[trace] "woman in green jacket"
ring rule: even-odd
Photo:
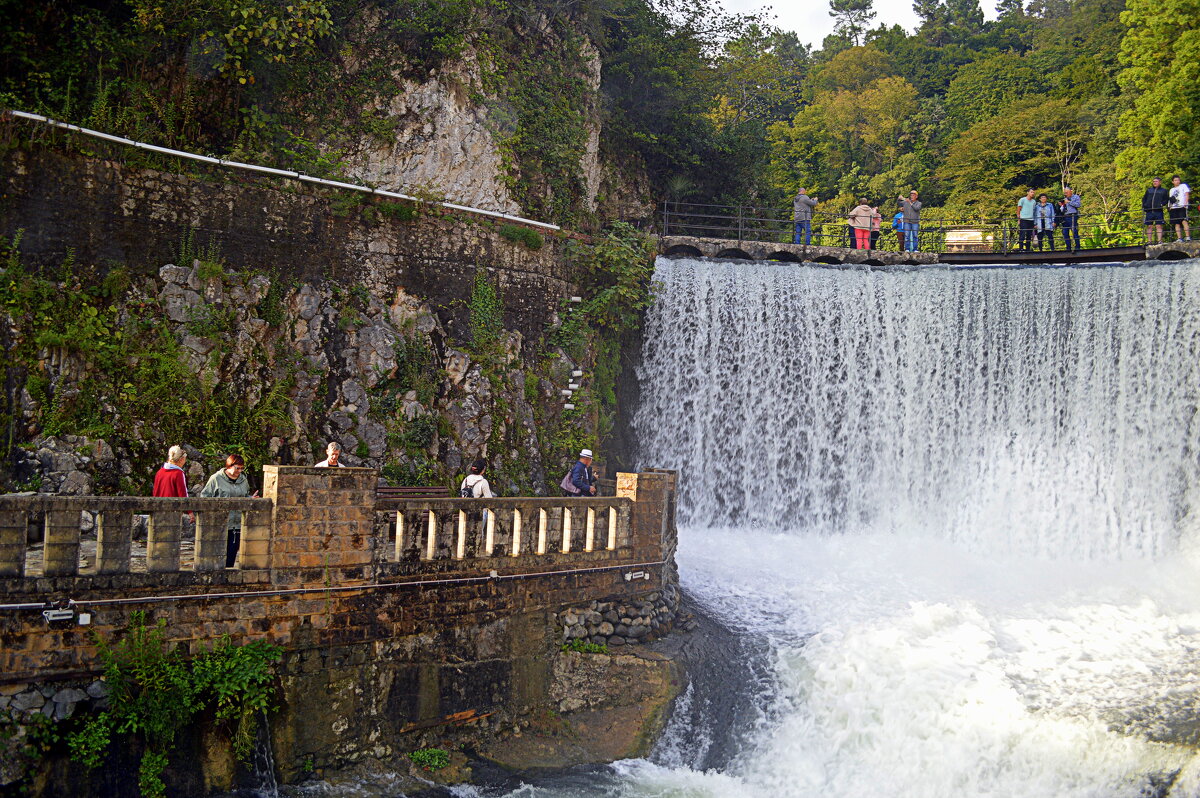
[[[230,454],[226,460],[225,467],[211,476],[200,493],[201,497],[238,498],[250,496],[250,483],[244,472],[245,467],[244,460],[240,455]],[[242,513],[230,511],[227,522],[227,541],[226,568],[233,567],[240,544]],[[259,494],[255,491],[252,497],[256,498]]]

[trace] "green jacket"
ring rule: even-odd
[[[240,474],[237,480],[231,480],[223,468],[210,477],[200,493],[200,497],[233,498],[240,498],[249,496],[251,492],[249,480],[244,472]],[[227,530],[241,530],[241,512],[230,512],[227,522]]]

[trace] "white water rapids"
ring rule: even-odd
[[[853,270],[801,265],[659,259],[660,294],[648,320],[635,427],[642,464],[681,469],[679,562],[683,585],[706,610],[759,643],[768,682],[757,694],[758,715],[720,769],[702,770],[713,728],[676,721],[652,759],[618,763],[586,784],[521,787],[513,796],[670,796],[674,798],[1091,798],[1200,795],[1200,762],[1193,747],[1200,727],[1200,540],[1196,510],[1200,336],[1200,261],[1104,268]],[[693,688],[684,698],[701,705],[710,698]]]

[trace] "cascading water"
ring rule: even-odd
[[[1091,557],[1155,556],[1175,548],[1185,491],[1195,480],[1197,370],[1200,341],[1200,279],[1189,265],[1122,269],[924,270],[907,273],[663,260],[657,274],[666,287],[647,330],[642,403],[636,420],[644,459],[684,468],[681,520],[690,526],[743,526],[798,530],[817,535],[839,532],[933,536],[994,552]]]
[[[1195,738],[1200,641],[1200,582],[1192,551],[1191,487],[1196,484],[1200,263],[1125,268],[860,271],[793,265],[659,260],[662,291],[648,323],[636,427],[643,462],[682,469],[681,571],[690,590],[733,623],[772,640],[777,687],[757,733],[729,770],[743,794],[790,796],[1081,796],[1197,793],[1192,751],[1174,743]]]
[[[583,783],[523,787],[516,796],[691,796],[777,798],[1091,798],[1200,795],[1200,547],[1196,527],[1200,332],[1200,262],[1102,268],[855,270],[796,265],[659,259],[656,277],[662,288],[648,320],[635,429],[641,464],[681,469],[679,572],[689,594],[752,644],[745,680],[767,683],[755,694],[758,713],[715,766],[708,749],[723,719],[704,720],[714,683],[693,686],[652,761],[623,762]]]

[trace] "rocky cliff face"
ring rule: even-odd
[[[362,136],[355,141],[346,160],[350,178],[400,192],[418,191],[445,197],[454,203],[517,215],[523,211],[501,179],[504,172],[503,158],[493,133],[507,124],[502,112],[497,113],[484,104],[472,104],[465,87],[479,82],[477,61],[465,58],[446,72],[431,70],[426,81],[401,80],[398,94],[380,100],[367,110],[391,124],[388,137]]]
[[[192,446],[193,488],[227,451],[243,451],[254,461],[305,464],[321,458],[327,441],[341,442],[347,464],[380,467],[391,480],[413,484],[449,484],[477,457],[487,457],[498,493],[541,492],[583,445],[594,445],[595,415],[586,393],[595,355],[585,331],[569,354],[555,337],[570,296],[581,289],[564,240],[551,239],[539,248],[509,241],[489,222],[361,203],[342,208],[345,195],[312,193],[270,183],[231,185],[46,152],[10,153],[4,172],[9,200],[0,219],[6,237],[25,231],[5,270],[7,408],[17,449],[10,463],[10,485],[81,492],[140,492],[171,444]],[[65,293],[66,302],[30,299],[35,288],[49,297]],[[90,450],[115,453],[116,467]]]
[[[596,47],[567,20],[536,15],[499,35],[464,36],[460,52],[430,68],[418,68],[389,42],[389,18],[377,9],[365,8],[354,19],[348,45],[336,64],[342,82],[353,83],[386,64],[387,81],[373,81],[370,101],[350,112],[370,123],[355,125],[321,144],[327,156],[342,162],[347,177],[396,191],[442,197],[454,203],[551,221],[599,215],[601,219],[646,219],[652,214],[651,191],[638,162],[625,158],[619,168],[601,154],[601,57]],[[569,78],[562,86],[550,86],[531,101],[527,84],[551,80],[560,72]],[[476,20],[483,27],[512,25],[513,21],[498,13]],[[574,179],[563,181],[536,174],[547,169],[573,173]],[[569,187],[574,197],[553,197]],[[549,205],[559,209],[552,219],[547,216]],[[557,95],[567,86],[571,96]],[[310,120],[315,130],[323,120]],[[544,140],[562,133],[562,140]]]

